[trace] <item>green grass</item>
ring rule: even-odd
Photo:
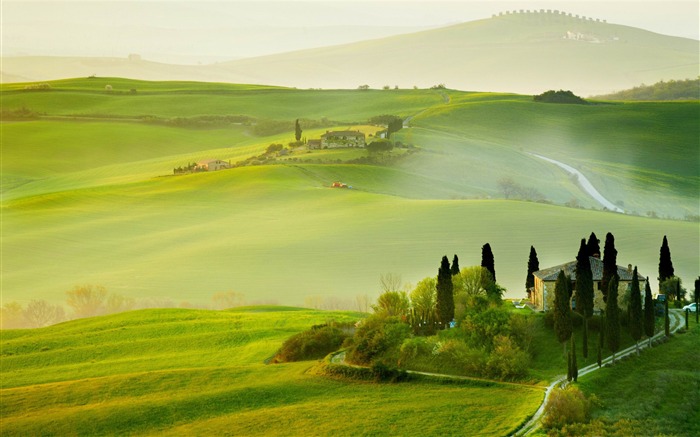
[[[360,315],[352,313],[324,312],[286,308],[255,307],[221,312],[193,310],[146,310],[64,323],[48,328],[26,331],[2,331],[2,386],[0,392],[3,435],[152,435],[205,435],[231,433],[237,435],[330,435],[409,434],[420,428],[423,435],[443,435],[457,430],[485,435],[502,435],[511,432],[536,409],[543,392],[535,388],[499,385],[441,384],[427,381],[394,385],[338,380],[307,373],[313,362],[273,365],[263,364],[289,335],[328,320],[356,320]]]
[[[617,429],[623,434],[666,435],[698,435],[700,431],[700,410],[696,407],[700,401],[700,328],[691,314],[690,330],[686,333],[677,334],[667,343],[642,352],[640,357],[633,356],[619,363],[615,366],[592,374],[581,379],[578,384],[587,395],[595,394],[602,405],[592,413],[594,420],[600,421],[581,430],[599,435],[603,429]]]

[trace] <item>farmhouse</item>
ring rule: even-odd
[[[349,130],[345,131],[328,131],[321,136],[321,148],[325,149],[340,148],[365,147],[365,134],[359,131],[354,131]]]
[[[576,261],[572,261],[567,263],[549,268],[543,269],[533,273],[534,279],[534,287],[531,294],[531,299],[534,306],[540,310],[546,311],[553,308],[555,283],[559,272],[563,270],[566,276],[570,278],[573,290],[575,285],[576,277]],[[601,282],[603,270],[603,263],[601,259],[596,257],[589,257],[594,284],[594,310],[604,309],[603,295],[601,289]],[[627,267],[617,266],[617,272],[619,277],[618,296],[618,302],[622,308],[627,308],[628,291],[630,290],[633,273],[632,266]],[[643,301],[646,281],[645,277],[638,271],[638,278]]]
[[[206,160],[204,161],[197,162],[196,167],[197,171],[215,171],[230,168],[230,163],[224,161],[218,160]]]
[[[321,140],[319,139],[312,139],[307,141],[307,146],[309,150],[312,150],[321,149]]]

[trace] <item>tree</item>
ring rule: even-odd
[[[402,279],[399,274],[388,272],[390,273],[386,273],[380,274],[380,280],[379,278],[380,287],[383,292],[395,292],[400,290],[402,286]]]
[[[587,244],[588,255],[592,257],[600,258],[601,254],[599,245],[600,241],[597,237],[593,231],[589,237]]]
[[[635,266],[634,268],[631,286],[631,292],[629,304],[629,313],[630,317],[629,324],[630,334],[636,345],[637,354],[639,355],[639,341],[643,333],[643,318],[641,296],[638,277],[637,267]]]
[[[607,340],[608,349],[612,352],[612,363],[615,364],[615,353],[619,350],[620,344],[620,326],[618,300],[618,279],[617,275],[613,275],[609,283],[608,289],[605,314],[606,318],[606,332],[605,336]]]
[[[453,276],[458,274],[460,273],[459,262],[458,256],[455,254],[453,258],[452,264],[451,267],[451,273]]]
[[[668,337],[670,336],[670,323],[669,316],[668,303],[669,299],[667,298],[665,299],[664,300],[664,326],[665,336]]]
[[[447,256],[443,256],[440,267],[438,272],[436,288],[437,293],[436,298],[436,304],[438,320],[442,329],[446,328],[453,319],[454,317],[454,301],[452,277],[449,262]]]
[[[436,320],[436,288],[437,282],[435,277],[428,277],[420,281],[410,293],[411,309],[411,324],[415,333],[427,335],[434,333],[435,328],[434,324]]]
[[[675,276],[673,276],[666,279],[660,283],[659,288],[659,292],[666,295],[670,299],[681,301],[685,298],[687,291],[682,285],[682,282],[680,278]]]
[[[529,294],[529,290],[534,287],[534,277],[533,273],[539,270],[539,263],[536,251],[534,247],[535,246],[531,246],[530,251],[528,262],[527,267],[528,265],[528,270],[526,280],[526,288]]]
[[[570,369],[571,379],[575,382],[577,382],[578,373],[578,369],[576,351],[575,340],[575,336],[572,335],[571,338],[570,353],[569,351],[570,357]]]
[[[76,286],[71,290],[66,292],[67,296],[67,304],[72,307],[77,318],[95,316],[101,314],[104,309],[104,302],[108,293],[105,288],[101,286],[89,285],[82,286]]]
[[[23,307],[18,302],[12,301],[4,304],[0,310],[0,329],[16,329],[24,327]]]
[[[375,313],[385,316],[391,317],[392,316],[397,316],[402,317],[408,314],[410,305],[408,297],[405,292],[399,291],[388,291],[381,294],[377,300],[377,304],[372,307]]]
[[[29,327],[36,328],[44,327],[53,324],[58,323],[65,320],[65,312],[62,306],[58,305],[53,305],[43,300],[31,300],[23,312],[24,317]]]
[[[563,345],[564,353],[566,357],[566,343],[571,337],[573,329],[570,307],[570,300],[569,295],[570,281],[562,269],[559,274],[555,283],[555,291],[553,314],[554,320],[554,328],[557,339]]]
[[[301,128],[299,123],[299,119],[296,119],[295,124],[295,138],[298,143],[301,139],[302,133],[303,132]]]
[[[464,267],[458,275],[453,276],[454,290],[454,294],[464,293],[467,297],[486,296],[495,284],[489,271],[483,267],[479,266]]]
[[[487,269],[491,274],[493,281],[496,282],[496,278],[494,261],[494,257],[489,243],[486,243],[482,248],[482,255],[481,266]]]
[[[653,299],[648,277],[646,279],[645,292],[644,315],[644,334],[648,337],[649,341],[649,347],[651,347],[651,341],[654,334],[655,328],[655,319],[654,315],[655,309],[655,303]]]
[[[667,238],[668,237],[664,236],[660,250],[659,267],[658,271],[659,275],[658,279],[659,283],[662,283],[669,278],[674,276],[674,269],[671,258],[670,250],[668,244]]]
[[[583,317],[584,338],[583,339],[583,357],[587,359],[588,353],[588,320],[593,314],[594,289],[589,254],[585,239],[581,239],[579,251],[576,258],[577,262],[576,267],[576,281],[575,285],[576,291],[575,297],[576,309]]]
[[[499,189],[503,192],[505,199],[509,199],[516,194],[518,190],[518,186],[516,182],[510,177],[504,177],[498,180],[498,185]]]
[[[604,301],[607,301],[607,294],[609,290],[609,285],[613,276],[617,276],[617,251],[614,244],[614,237],[609,231],[606,235],[605,243],[603,253],[603,269],[601,283],[601,290],[603,294]]]
[[[696,304],[696,323],[700,323],[700,276],[695,280],[694,285],[694,300]]]

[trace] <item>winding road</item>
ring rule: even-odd
[[[579,183],[584,190],[598,202],[607,209],[615,212],[624,213],[625,211],[614,204],[599,193],[592,184],[581,172],[570,166],[559,161],[540,155],[532,153],[528,153],[531,155],[556,165],[563,169],[568,173],[576,176]]]

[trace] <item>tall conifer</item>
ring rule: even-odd
[[[457,254],[455,254],[451,265],[451,273],[453,276],[460,273],[459,260]]]
[[[560,271],[555,284],[555,293],[553,309],[554,324],[554,328],[558,341],[563,344],[564,352],[564,356],[566,356],[566,343],[572,335],[573,327],[570,308],[569,289],[569,278],[565,275],[564,271]]]
[[[601,281],[601,290],[603,294],[604,301],[607,302],[607,294],[609,290],[609,285],[613,276],[617,276],[617,251],[614,244],[614,236],[610,233],[607,232],[603,252],[603,269]]]
[[[660,284],[667,279],[674,276],[674,268],[672,263],[670,249],[668,245],[667,237],[664,236],[660,250],[659,267],[659,275],[658,279]]]
[[[539,263],[536,251],[534,247],[535,246],[531,246],[529,255],[528,264],[528,270],[526,280],[526,290],[529,290],[534,287],[534,277],[533,273],[539,270]]]
[[[593,314],[593,306],[594,290],[592,274],[589,256],[585,239],[581,239],[579,251],[576,258],[577,262],[576,267],[576,281],[575,285],[576,291],[575,297],[576,309],[582,316],[584,320],[584,332],[583,357],[587,358],[588,354],[587,333],[588,325],[587,321]]]
[[[600,247],[599,245],[600,241],[597,237],[593,231],[589,237],[587,244],[588,256],[600,258],[601,256]]]
[[[620,326],[618,300],[618,276],[614,274],[609,283],[606,305],[605,317],[606,323],[606,332],[605,336],[607,340],[608,349],[612,352],[612,363],[615,364],[615,353],[619,350],[620,344]]]
[[[496,282],[495,266],[494,257],[489,243],[486,243],[482,248],[482,257],[481,266],[487,269],[491,273],[493,281]]]
[[[634,267],[632,282],[631,285],[629,305],[629,314],[630,318],[629,323],[630,334],[636,345],[637,353],[639,356],[639,340],[641,339],[643,332],[643,317],[641,295],[639,284],[637,266]]]
[[[447,327],[454,317],[454,301],[452,276],[450,268],[450,264],[447,257],[443,256],[438,273],[436,290],[437,294],[436,304],[438,319],[442,329]]]
[[[296,119],[295,124],[295,138],[298,143],[301,140],[302,130],[299,123],[299,119]]]
[[[648,276],[646,279],[645,292],[644,315],[644,331],[649,340],[649,347],[651,347],[652,338],[654,334],[655,326],[655,303],[652,297],[652,294]]]

